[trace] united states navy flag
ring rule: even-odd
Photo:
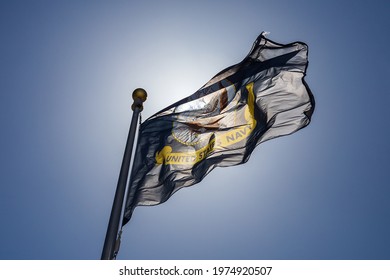
[[[276,43],[266,38],[263,32],[255,42],[251,50],[243,61],[222,71],[192,95],[170,106],[154,115],[141,124],[126,202],[123,224],[128,222],[135,207],[141,205],[156,205],[164,202],[180,188],[190,186],[199,182],[215,167],[225,167],[245,163],[257,145],[267,140],[292,133],[308,125],[314,109],[314,99],[304,79],[308,63],[307,59],[308,49],[307,45],[301,42],[296,42],[285,45]]]

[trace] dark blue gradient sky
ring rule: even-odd
[[[269,38],[280,43],[303,41],[309,45],[309,65],[306,79],[316,99],[316,108],[311,125],[293,135],[272,140],[259,146],[245,165],[214,170],[201,183],[178,192],[166,203],[153,207],[138,207],[124,231],[119,259],[390,259],[389,107],[390,103],[388,33],[390,9],[386,1],[239,1],[1,1],[0,6],[0,149],[0,259],[99,259],[101,252],[131,116],[131,92],[138,87],[146,88],[149,95],[143,114],[144,119],[171,104],[193,93],[219,71],[242,60],[261,31],[271,31]]]

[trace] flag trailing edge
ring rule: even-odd
[[[315,107],[314,97],[304,79],[308,63],[308,48],[305,43],[297,42],[283,45],[270,40],[261,33],[253,45],[252,49],[243,61],[220,72],[195,93],[171,105],[150,117],[141,124],[126,200],[123,225],[129,221],[136,206],[145,205],[156,205],[164,202],[175,192],[181,188],[190,186],[199,182],[215,167],[225,167],[245,163],[257,145],[272,138],[290,134],[308,125]]]

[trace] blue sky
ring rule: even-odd
[[[0,5],[0,148],[0,259],[100,259],[101,252],[131,117],[132,91],[139,86],[145,88],[149,95],[142,114],[144,119],[171,104],[193,93],[219,71],[242,60],[261,31],[270,31],[269,38],[280,43],[303,41],[309,45],[309,65],[306,79],[316,99],[316,108],[310,125],[297,133],[260,144],[246,165],[215,169],[199,184],[179,191],[164,204],[153,207],[138,207],[124,231],[119,259],[390,259],[390,180],[388,159],[390,138],[388,108],[390,103],[388,37],[389,7],[386,1],[239,1],[2,1]]]

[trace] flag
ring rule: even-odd
[[[308,125],[314,109],[314,99],[304,79],[308,63],[307,59],[308,49],[307,45],[301,42],[296,42],[285,45],[271,41],[262,33],[255,42],[251,50],[243,61],[220,72],[194,94],[158,112],[141,124],[126,200],[123,224],[127,224],[136,206],[144,205],[156,205],[164,202],[181,188],[190,186],[199,182],[215,167],[225,167],[245,163],[256,146],[265,141],[277,137],[290,134]]]

